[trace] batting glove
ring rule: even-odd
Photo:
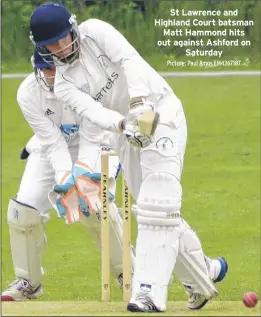
[[[154,103],[146,101],[143,97],[138,97],[131,100],[130,106],[130,110],[125,120],[121,121],[120,128],[122,129],[122,133],[126,136],[127,139],[133,146],[141,148],[146,147],[152,142],[152,137],[159,121],[159,115],[154,109]]]

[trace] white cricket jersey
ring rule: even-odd
[[[99,127],[92,124],[87,120],[82,118],[74,112],[71,109],[67,104],[57,100],[54,93],[44,90],[37,81],[33,72],[23,81],[18,90],[17,95],[17,100],[19,105],[26,120],[29,124],[35,134],[44,154],[46,154],[54,169],[56,174],[60,171],[71,170],[72,166],[72,162],[69,148],[75,146],[79,145],[78,159],[84,159],[91,155],[98,155],[100,147],[100,143],[104,137],[104,133]],[[105,140],[103,143],[106,144]]]
[[[73,111],[94,123],[107,130],[117,132],[119,121],[128,114],[129,106],[129,99],[142,96],[147,97],[148,100],[157,103],[163,96],[173,92],[167,83],[138,53],[121,34],[114,27],[107,23],[97,19],[90,19],[79,25],[80,41],[80,53],[79,58],[71,64],[66,64],[57,68],[54,91],[58,99],[69,105]]]

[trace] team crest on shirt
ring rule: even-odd
[[[159,149],[163,150],[167,150],[173,147],[174,146],[173,142],[170,138],[166,137],[162,137],[156,141],[156,147]]]
[[[90,85],[87,83],[82,84],[79,88],[79,89],[85,93],[90,94]]]

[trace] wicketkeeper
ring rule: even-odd
[[[55,72],[55,67],[42,59],[36,51],[33,58],[34,72],[23,81],[18,90],[17,99],[19,105],[26,120],[35,134],[30,140],[21,154],[22,159],[28,158],[16,199],[10,199],[8,210],[8,219],[12,258],[16,278],[2,294],[1,301],[22,301],[26,299],[35,299],[42,295],[42,256],[46,245],[45,232],[45,226],[49,219],[49,211],[53,206],[60,216],[69,224],[80,221],[86,226],[90,235],[98,246],[100,234],[100,201],[99,197],[100,187],[100,156],[101,150],[106,144],[106,151],[109,145],[108,138],[109,134],[74,112],[68,104],[57,100],[53,92],[53,87]],[[122,220],[114,201],[116,186],[116,179],[120,167],[118,157],[110,157],[109,166],[110,193],[111,255],[111,265],[115,278],[122,284],[122,250],[123,228]],[[134,256],[132,252],[132,267],[134,264]],[[89,217],[92,213],[94,217]]]

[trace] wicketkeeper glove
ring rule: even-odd
[[[71,172],[72,171],[66,171],[58,184],[53,185],[53,192],[59,195],[56,201],[56,209],[60,217],[66,218],[66,223],[72,223],[79,220],[81,217],[81,211],[79,207],[79,199],[77,190],[75,185],[75,181]]]
[[[94,173],[87,165],[80,161],[77,161],[74,165],[72,171],[79,197],[80,207],[84,215],[89,215],[92,213],[99,214],[101,211],[101,186],[100,182],[101,178],[101,173]],[[114,200],[114,196],[110,192],[110,200],[112,201]]]

